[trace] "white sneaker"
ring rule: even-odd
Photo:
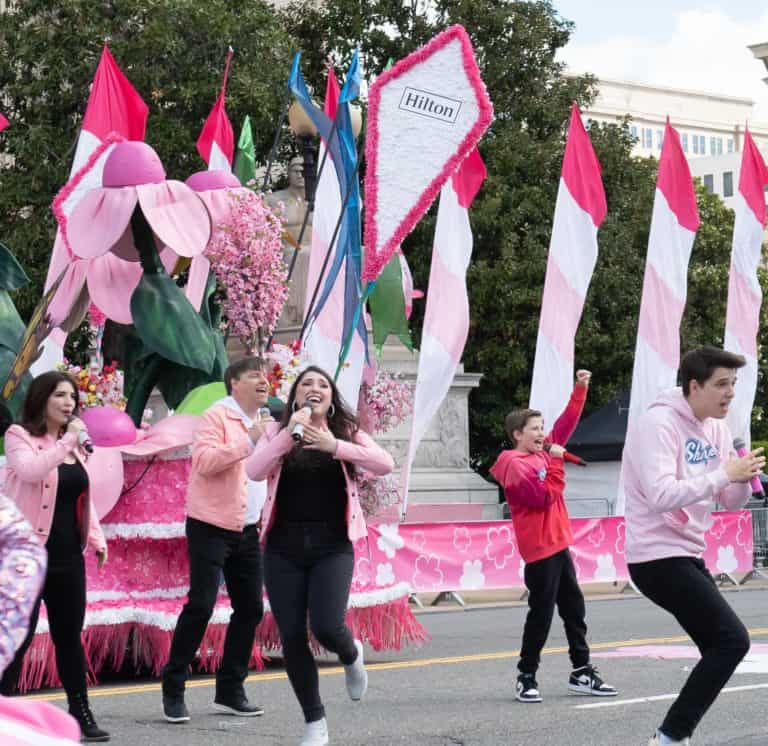
[[[363,646],[360,640],[355,640],[354,643],[358,651],[358,655],[354,663],[344,666],[345,672],[346,686],[349,696],[353,701],[357,701],[361,700],[367,689],[368,681],[367,673],[364,666]]]
[[[326,746],[329,742],[329,738],[326,719],[322,718],[321,720],[310,722],[306,724],[303,739],[298,746]]]
[[[657,731],[649,741],[647,746],[663,746],[679,744],[681,746],[690,746],[690,738],[686,738],[681,741],[672,740]]]

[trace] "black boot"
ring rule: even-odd
[[[77,720],[81,730],[81,742],[105,742],[110,740],[110,734],[99,728],[89,706],[87,695],[85,692],[79,692],[71,696],[68,696],[69,704],[69,714]]]

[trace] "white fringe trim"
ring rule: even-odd
[[[179,614],[154,610],[131,604],[119,608],[92,610],[86,610],[84,627],[104,625],[113,626],[129,623],[141,624],[158,628],[167,632],[176,628]],[[348,608],[367,608],[388,603],[408,596],[411,592],[411,586],[407,583],[399,583],[389,588],[367,592],[350,594]],[[88,602],[120,600],[135,601],[156,598],[178,598],[187,594],[188,587],[178,587],[167,589],[158,589],[144,592],[96,591],[88,593]],[[232,611],[230,607],[219,605],[214,610],[209,624],[227,624]],[[35,634],[43,634],[49,631],[48,619],[39,618]],[[272,610],[266,597],[264,601],[265,612]]]

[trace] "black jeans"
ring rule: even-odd
[[[579,668],[589,663],[589,648],[586,641],[585,602],[577,581],[575,569],[569,549],[565,549],[552,556],[526,564],[524,571],[525,585],[529,592],[529,608],[524,627],[520,661],[517,668],[523,673],[535,674],[539,666],[541,653],[549,633],[556,605],[564,624],[573,668]]]
[[[672,614],[697,646],[702,657],[691,673],[660,727],[668,737],[678,740],[690,737],[698,724],[749,649],[750,642],[747,630],[721,594],[702,560],[688,557],[676,557],[628,565],[631,578],[641,592],[653,602]]]
[[[239,698],[244,693],[243,686],[253,648],[256,627],[263,616],[262,585],[262,567],[258,528],[254,525],[248,526],[241,532],[231,531],[187,517],[186,530],[190,572],[190,587],[187,601],[179,617],[174,633],[168,662],[162,671],[163,693],[176,697],[183,693],[189,667],[201,642],[215,605],[222,573],[225,581],[233,611],[227,628],[222,661],[216,676],[216,696]]]
[[[308,640],[307,621],[314,636],[325,649],[337,654],[342,664],[349,665],[357,659],[357,651],[351,633],[344,622],[354,566],[353,547],[347,539],[340,540],[320,524],[293,524],[291,538],[283,542],[279,536],[270,534],[265,555],[265,583],[271,607],[280,635],[288,676],[307,722],[320,721],[326,714],[320,697],[318,671]]]
[[[74,695],[86,693],[86,661],[81,639],[86,605],[86,578],[83,554],[77,553],[68,561],[51,565],[47,569],[43,590],[35,605],[31,615],[28,633],[13,660],[4,673],[0,685],[0,693],[6,696],[12,694],[18,683],[25,654],[32,642],[39,615],[41,600],[46,603],[50,636],[54,646],[57,668],[62,685],[69,699]]]

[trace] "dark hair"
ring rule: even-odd
[[[79,394],[76,382],[69,374],[61,371],[54,370],[42,374],[34,378],[30,384],[20,413],[19,424],[27,430],[31,435],[42,436],[47,432],[46,419],[46,407],[48,400],[60,383],[65,382],[72,386],[75,396],[75,406],[73,410],[75,416],[79,411]]]
[[[505,429],[508,437],[512,445],[516,447],[517,442],[514,436],[514,431],[522,431],[530,419],[536,417],[541,417],[543,413],[534,409],[516,409],[509,413],[505,419]]]
[[[231,396],[232,390],[232,380],[239,380],[242,375],[248,371],[256,370],[263,371],[263,359],[253,356],[246,356],[232,363],[225,369],[224,376],[224,383],[227,394]]]
[[[286,427],[293,413],[297,389],[301,381],[308,373],[312,372],[322,375],[329,383],[332,393],[331,400],[333,415],[327,414],[328,427],[337,439],[350,441],[359,428],[358,419],[349,409],[341,395],[332,377],[324,370],[318,366],[310,365],[299,374],[291,387],[281,422],[282,426]],[[354,466],[347,462],[347,470],[351,478],[354,474]]]
[[[710,379],[716,368],[737,369],[746,366],[746,361],[743,356],[718,348],[710,346],[701,346],[691,350],[684,355],[680,364],[680,376],[684,396],[690,396],[690,382],[695,379],[699,384],[703,384]]]

